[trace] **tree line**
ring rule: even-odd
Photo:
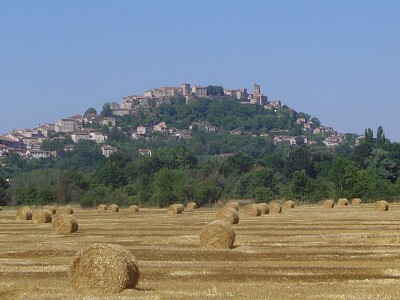
[[[161,138],[145,141],[112,141],[121,149],[106,159],[101,153],[99,146],[90,141],[81,141],[75,145],[74,151],[66,153],[64,157],[33,160],[23,159],[16,154],[11,154],[3,159],[0,171],[0,205],[10,205],[60,203],[79,203],[84,207],[91,207],[103,202],[124,205],[136,204],[144,206],[158,206],[163,207],[175,202],[195,201],[199,206],[225,199],[251,198],[258,202],[263,202],[275,199],[293,199],[314,203],[326,198],[359,197],[366,201],[380,199],[394,200],[400,198],[400,144],[391,142],[384,138],[383,130],[380,126],[375,137],[371,129],[367,129],[364,141],[355,147],[347,144],[332,148],[318,145],[296,145],[292,146],[276,145],[269,139],[251,135],[234,136],[222,132],[218,133],[196,132],[190,139],[170,140]],[[138,148],[146,147],[152,150],[151,155],[143,156],[138,154]],[[230,154],[221,156],[221,152]]]

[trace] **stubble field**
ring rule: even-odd
[[[400,299],[400,206],[392,203],[388,212],[374,211],[372,205],[363,205],[329,209],[319,206],[299,206],[292,209],[286,209],[280,214],[270,214],[259,217],[246,216],[241,210],[239,224],[233,225],[236,235],[235,248],[230,250],[204,250],[199,247],[199,232],[204,225],[215,219],[216,209],[208,208],[186,211],[181,215],[172,215],[161,209],[142,209],[136,214],[122,208],[119,213],[75,208],[75,216],[79,223],[79,232],[68,235],[55,235],[50,224],[35,224],[31,221],[15,221],[16,210],[0,211],[0,299],[190,299]],[[137,288],[126,290],[117,295],[93,296],[82,297],[75,293],[66,273],[76,252],[94,243],[110,243],[124,246],[137,258],[141,274]]]

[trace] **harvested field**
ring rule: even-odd
[[[54,235],[51,224],[35,224],[30,220],[22,222],[15,220],[16,210],[5,208],[0,213],[0,299],[82,299],[74,290],[68,278],[68,271],[76,252],[96,243],[106,243],[124,246],[136,257],[140,271],[140,278],[136,289],[127,289],[116,295],[97,296],[93,299],[296,299],[400,299],[400,204],[390,204],[390,210],[385,212],[375,211],[372,204],[362,204],[344,209],[335,207],[328,210],[321,205],[309,206],[298,206],[293,210],[285,210],[280,214],[263,215],[257,218],[241,215],[240,223],[233,225],[236,237],[233,249],[214,250],[200,248],[199,234],[203,226],[214,220],[217,209],[201,208],[176,215],[167,214],[165,209],[141,209],[135,214],[123,209],[117,214],[105,214],[96,210],[74,208],[74,216],[79,222],[79,231],[70,235]]]

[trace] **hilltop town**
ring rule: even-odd
[[[108,143],[108,134],[103,132],[104,127],[111,129],[117,127],[117,119],[128,115],[137,116],[141,111],[147,112],[164,104],[169,104],[172,98],[181,98],[187,104],[197,100],[206,98],[212,101],[225,100],[235,101],[243,105],[254,105],[261,106],[265,109],[274,111],[285,109],[291,112],[295,111],[284,105],[278,100],[269,100],[267,96],[262,93],[260,85],[254,83],[251,92],[246,89],[227,89],[217,86],[201,86],[185,83],[176,87],[161,87],[145,91],[142,95],[134,95],[123,97],[120,102],[110,102],[105,105],[109,111],[99,114],[94,110],[89,110],[83,116],[79,114],[64,118],[60,118],[53,123],[40,124],[34,128],[16,129],[0,137],[0,158],[14,152],[25,158],[34,159],[60,156],[60,151],[44,149],[43,144],[50,141],[59,141],[63,146],[63,152],[73,151],[74,145],[81,140],[90,140],[100,145],[103,155],[107,157],[118,149]],[[270,130],[258,133],[259,136],[272,138],[275,145],[284,144],[291,146],[298,144],[316,144],[315,138],[310,140],[310,136],[317,135],[323,138],[323,144],[328,147],[333,147],[346,143],[345,134],[337,132],[331,127],[321,125],[318,119],[303,114],[297,116],[296,122],[302,129],[301,134],[291,135],[287,132]],[[165,122],[159,122],[152,124],[142,124],[128,132],[124,132],[131,140],[151,139],[154,134],[161,133],[174,139],[186,139],[190,138],[194,129],[209,132],[217,132],[221,130],[217,125],[204,121],[191,123],[187,128],[177,128]],[[254,134],[245,131],[241,128],[229,130],[230,135]],[[151,149],[141,148],[138,152],[143,155],[151,154]],[[353,142],[357,144],[362,137],[357,137]]]

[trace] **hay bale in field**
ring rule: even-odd
[[[323,206],[327,208],[334,208],[335,205],[334,200],[328,199],[329,200],[325,200],[323,203]]]
[[[222,249],[228,249],[233,247],[235,240],[235,233],[230,224],[222,220],[217,220],[208,224],[203,227],[200,233],[200,246],[205,248]]]
[[[56,213],[59,214],[72,214],[74,213],[73,209],[69,206],[64,206],[66,207],[57,207],[56,209]]]
[[[287,200],[283,202],[283,207],[286,208],[294,208],[295,206],[295,205],[294,201],[290,200]]]
[[[181,204],[171,204],[168,208],[168,212],[172,214],[182,214],[183,212],[183,205]]]
[[[54,232],[57,234],[67,234],[76,232],[78,229],[78,223],[75,218],[68,214],[62,214],[58,216],[53,220],[53,222],[52,227]]]
[[[360,205],[362,202],[363,201],[359,198],[353,198],[351,202],[352,205]]]
[[[97,210],[103,211],[107,210],[107,205],[105,204],[100,204],[97,206]]]
[[[47,210],[36,210],[32,211],[32,219],[34,223],[38,224],[47,223],[51,223],[52,221],[51,212]]]
[[[267,203],[258,203],[257,205],[261,212],[261,214],[269,214],[270,210],[269,211],[269,207]]]
[[[42,209],[45,210],[49,211],[51,214],[56,214],[56,208],[55,206],[47,205],[45,206],[43,206]]]
[[[245,213],[249,216],[260,216],[261,214],[261,210],[258,206],[257,204],[248,204],[244,207]]]
[[[32,211],[29,207],[25,206],[24,206],[20,208],[19,208],[16,214],[16,219],[19,220],[32,220]]]
[[[107,210],[111,212],[119,212],[119,206],[116,204],[111,204],[107,206]]]
[[[196,209],[197,208],[197,204],[194,202],[188,202],[186,206],[187,209]]]
[[[75,290],[81,294],[113,294],[118,293],[128,288],[135,288],[138,282],[140,273],[135,257],[126,249],[118,245],[108,244],[94,244],[76,253],[68,272],[69,277]]]
[[[238,224],[239,222],[239,213],[235,209],[228,207],[219,209],[216,215],[216,219],[218,220],[222,220],[227,222],[230,224]]]
[[[138,212],[139,211],[139,207],[136,205],[130,205],[128,208],[129,211],[132,212]]]
[[[239,203],[235,201],[231,201],[227,202],[224,206],[225,207],[229,207],[234,209],[238,211],[239,211]]]
[[[378,211],[388,211],[389,209],[389,205],[387,201],[383,200],[379,201],[378,201],[374,203],[374,209]]]
[[[345,207],[349,205],[349,201],[345,198],[339,198],[337,202],[337,205],[340,207]]]
[[[281,213],[282,211],[282,206],[277,202],[273,201],[271,202],[270,202],[268,206],[269,206],[269,208],[270,212],[275,213]]]

